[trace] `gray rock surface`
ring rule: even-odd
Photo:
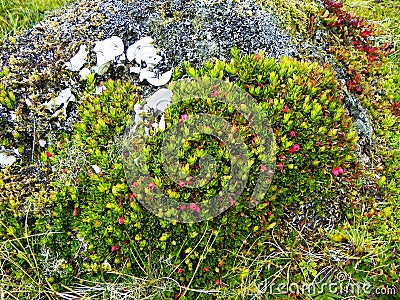
[[[156,72],[163,73],[187,60],[197,67],[209,59],[229,59],[231,49],[234,45],[246,53],[255,53],[264,48],[267,56],[278,58],[283,55],[295,55],[297,51],[289,36],[279,29],[272,15],[265,12],[253,0],[239,1],[226,0],[220,1],[193,0],[189,1],[173,0],[164,2],[148,0],[127,1],[121,0],[81,0],[66,8],[54,13],[32,28],[15,37],[14,41],[5,41],[0,47],[0,69],[8,68],[11,74],[6,78],[0,79],[0,83],[14,92],[17,102],[15,109],[10,110],[0,105],[0,116],[6,124],[8,132],[15,130],[21,133],[22,138],[14,144],[24,144],[26,157],[31,157],[39,139],[52,140],[45,135],[56,130],[70,130],[76,119],[76,103],[71,102],[62,108],[65,113],[52,118],[54,112],[46,110],[44,103],[50,103],[64,90],[69,88],[78,101],[85,84],[82,74],[71,71],[70,60],[76,55],[83,45],[88,53],[86,67],[90,69],[97,64],[95,49],[96,42],[115,36],[121,38],[124,44],[124,52],[141,37],[152,36],[155,47],[160,50],[162,59],[157,66]],[[98,83],[109,78],[125,80],[144,87],[144,97],[157,90],[141,82],[138,75],[127,71],[132,67],[137,67],[136,63],[126,60],[122,63],[112,62],[105,73],[95,77]]]

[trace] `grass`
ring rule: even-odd
[[[344,2],[346,9],[353,11],[357,14],[377,25],[381,31],[376,40],[382,44],[390,41],[396,51],[388,58],[382,68],[384,72],[383,78],[386,79],[382,85],[391,95],[394,99],[399,100],[400,98],[399,94],[400,80],[398,75],[400,72],[400,28],[399,23],[400,17],[400,2],[387,0],[378,1],[368,0],[345,0]]]
[[[47,12],[60,7],[68,3],[74,2],[71,0],[0,0],[0,40],[7,38],[16,34],[22,30],[26,29],[41,21]]]
[[[373,192],[365,187],[356,195],[359,199],[357,205],[347,211],[347,220],[329,233],[321,228],[310,237],[304,228],[294,228],[287,224],[290,234],[276,226],[251,241],[245,238],[232,250],[225,249],[219,265],[210,270],[211,276],[202,289],[196,288],[198,275],[202,273],[206,255],[221,246],[214,244],[220,231],[206,224],[199,229],[189,228],[188,235],[195,233],[198,237],[197,242],[182,256],[176,257],[176,253],[170,252],[171,257],[144,255],[145,250],[130,253],[143,276],[134,276],[123,254],[122,259],[114,255],[100,264],[89,264],[89,278],[78,275],[75,282],[65,282],[61,284],[62,292],[56,292],[60,287],[53,284],[72,271],[71,261],[78,261],[81,254],[91,247],[85,237],[76,237],[72,243],[68,242],[76,229],[70,228],[71,216],[60,222],[60,231],[48,231],[45,225],[28,224],[28,215],[15,219],[21,226],[16,230],[1,221],[0,237],[0,299],[81,299],[178,299],[265,299],[267,291],[269,299],[333,299],[342,297],[328,288],[328,283],[335,287],[345,284],[355,286],[367,282],[372,285],[368,290],[348,295],[346,299],[367,299],[377,288],[398,288],[400,261],[397,252],[400,246],[400,154],[400,119],[394,115],[389,107],[399,99],[400,83],[400,67],[398,61],[400,54],[400,2],[388,0],[377,1],[345,0],[344,9],[351,11],[381,26],[381,32],[374,41],[380,44],[392,41],[394,52],[372,68],[377,70],[365,83],[372,85],[371,89],[385,89],[387,94],[381,96],[361,95],[360,98],[369,111],[374,128],[374,153],[371,169],[363,171],[361,178],[372,186]],[[13,0],[9,1],[0,0],[0,38],[5,39],[31,26],[41,20],[47,11],[72,1],[67,0],[47,1],[34,0],[22,1]],[[65,144],[67,155],[59,159],[55,168],[60,168],[68,162],[74,165],[89,165],[88,156],[75,156],[76,146],[70,142]],[[48,247],[49,236],[63,245],[70,245],[73,252],[69,261]],[[299,11],[302,19],[307,17],[310,9],[308,0],[305,14],[301,12],[301,6],[297,0],[285,2],[277,1],[276,10],[281,6],[288,8],[294,2],[297,10],[289,9],[288,19],[295,18]],[[57,180],[59,185],[72,185],[76,178],[75,173],[59,173]],[[73,198],[86,191],[82,188],[78,190],[67,189],[66,194]],[[394,299],[400,293],[397,289],[397,295],[387,296],[377,293],[371,297],[382,299]],[[106,151],[95,153],[99,161],[89,161],[92,165],[107,157]],[[230,269],[220,277],[224,261],[230,261]],[[186,240],[178,242],[177,254],[186,245]],[[304,290],[304,284],[314,283],[315,290]],[[31,233],[30,229],[35,226],[42,228],[40,233]],[[157,230],[165,231],[165,224],[161,222]],[[260,248],[266,250],[253,256],[254,250]],[[92,114],[88,105],[86,118],[90,118]],[[91,174],[89,180],[101,180],[95,175]],[[90,260],[96,261],[96,254],[90,253]],[[114,209],[119,217],[120,209],[115,205]],[[188,278],[184,273],[190,268],[191,272]],[[177,275],[178,270],[184,270],[182,276]],[[120,197],[120,191],[115,190],[115,195]],[[98,216],[88,214],[86,219]],[[302,34],[307,31],[303,25]],[[77,210],[79,214],[88,213]],[[77,173],[84,172],[78,168]]]

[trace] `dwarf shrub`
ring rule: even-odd
[[[79,273],[80,277],[112,279],[113,275],[106,273],[110,268],[141,277],[149,275],[138,266],[156,265],[162,257],[170,263],[156,271],[186,284],[195,276],[191,286],[201,287],[215,286],[215,280],[221,278],[232,287],[240,283],[241,272],[232,275],[238,253],[252,257],[269,251],[262,242],[268,241],[271,228],[285,225],[279,221],[291,203],[314,203],[320,214],[330,214],[323,209],[326,202],[350,205],[355,200],[358,171],[354,152],[357,138],[350,118],[343,111],[339,89],[329,67],[284,58],[280,61],[264,57],[262,52],[256,55],[242,55],[237,49],[233,49],[231,62],[207,62],[201,69],[195,69],[188,64],[174,72],[174,79],[184,76],[197,77],[205,76],[230,81],[251,94],[268,116],[278,147],[276,172],[270,188],[263,202],[251,210],[246,204],[260,171],[256,135],[235,109],[212,99],[189,99],[166,109],[166,131],[183,114],[207,113],[216,114],[237,125],[247,145],[252,164],[250,168],[250,180],[238,202],[223,214],[207,222],[188,224],[166,221],[155,216],[141,206],[126,183],[121,156],[121,146],[118,141],[131,118],[134,104],[140,101],[140,88],[120,81],[109,81],[105,83],[107,90],[98,96],[92,95],[94,78],[88,77],[88,88],[78,109],[81,120],[75,125],[72,135],[65,134],[56,147],[46,149],[52,156],[43,156],[44,160],[52,164],[61,177],[68,174],[68,178],[52,184],[59,189],[50,227],[67,233],[49,237],[46,243],[60,250],[66,262],[65,269],[68,275],[55,279],[56,284],[66,283]],[[224,183],[224,175],[230,171],[229,154],[223,144],[207,135],[195,135],[188,143],[186,151],[180,150],[182,166],[186,166],[190,175],[195,175],[200,152],[206,152],[214,156],[219,165],[218,171],[209,186],[192,191],[178,186],[166,177],[158,156],[164,133],[159,131],[148,138],[147,160],[150,171],[158,179],[156,183],[160,189],[184,201],[197,202],[215,195]],[[83,152],[79,165],[68,164],[66,149],[70,149],[72,144]],[[93,164],[101,168],[99,174],[94,171]]]

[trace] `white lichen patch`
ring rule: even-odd
[[[155,71],[155,67],[161,62],[162,56],[158,55],[158,51],[154,46],[152,37],[144,37],[140,39],[132,45],[128,47],[126,53],[124,51],[124,41],[116,35],[101,41],[96,41],[93,50],[96,54],[96,65],[90,69],[86,67],[82,68],[85,64],[88,52],[85,45],[81,45],[80,49],[76,55],[72,57],[70,61],[65,64],[70,71],[79,71],[80,78],[85,80],[91,72],[101,75],[105,75],[114,61],[118,68],[122,66],[124,70],[127,70],[126,61],[138,64],[129,68],[129,72],[137,74],[140,82],[147,80],[148,83],[155,86],[161,86],[167,84],[171,78],[172,74],[172,70],[166,72],[162,74]],[[104,91],[101,88],[96,90],[96,95]],[[50,102],[46,105],[50,106]]]
[[[168,83],[170,80],[172,76],[172,70],[171,70],[164,73],[160,76],[154,77],[155,76],[150,77],[150,76],[145,78],[148,82],[150,84],[156,86],[162,86]]]
[[[66,88],[60,92],[59,96],[58,96],[53,100],[51,100],[43,104],[43,106],[45,106],[50,109],[52,109],[60,107],[62,105],[64,105],[65,108],[69,102],[75,100],[75,96],[73,95],[71,90],[70,88]]]
[[[92,167],[96,174],[99,174],[101,172],[101,168],[100,167],[96,165],[92,165]]]
[[[160,130],[163,131],[165,130],[165,123],[164,112],[171,102],[172,96],[173,94],[171,90],[164,88],[157,91],[145,100],[145,104],[136,103],[134,106],[134,124],[131,129],[134,133],[139,127],[143,130],[145,135],[150,135],[150,129],[147,124],[151,124],[151,128],[156,132]],[[161,119],[158,121],[159,117]]]
[[[79,73],[80,77],[84,80],[87,79],[88,75],[92,73],[91,72],[88,68],[83,68],[83,69],[79,71]]]
[[[100,41],[95,42],[95,46],[93,50],[96,54],[97,60],[97,66],[93,69],[97,74],[102,75],[106,73],[109,67],[111,62],[115,60],[115,58],[123,54],[124,50],[124,44],[121,38],[114,36],[110,37],[110,38]]]
[[[0,167],[3,168],[13,165],[16,161],[18,156],[20,156],[18,149],[11,149],[11,150],[1,147],[0,150]]]
[[[152,109],[157,110],[164,112],[168,105],[170,104],[171,100],[173,94],[171,90],[164,88],[162,88],[146,99],[146,105]]]
[[[40,147],[45,147],[46,143],[46,141],[42,139],[41,138],[38,142]]]
[[[7,166],[10,166],[15,163],[16,159],[16,157],[12,155],[8,155],[3,153],[0,153],[0,166],[3,168]]]
[[[52,115],[50,118],[52,119],[58,117],[62,112],[66,118],[66,109],[67,107],[69,102],[74,101],[75,101],[75,97],[72,93],[71,89],[69,88],[65,88],[67,89],[62,90],[58,96],[53,100],[51,100],[43,104],[43,106],[52,111],[56,110]],[[58,110],[55,109],[59,108]]]
[[[148,52],[152,54],[154,53],[156,56],[156,52],[153,43],[153,39],[150,37],[144,37],[139,40],[132,45],[128,47],[126,54],[126,56],[129,61],[133,61],[135,59],[137,63],[140,63],[140,60],[136,60],[136,58],[140,56],[139,53],[143,47],[144,48],[147,49]],[[148,49],[152,48],[155,50],[150,50]]]
[[[132,45],[128,47],[126,54],[127,58],[130,62],[134,60],[139,66],[133,67],[130,68],[130,72],[133,73],[139,74],[139,79],[141,82],[145,80],[150,84],[156,86],[160,86],[164,85],[170,81],[172,75],[172,71],[168,71],[160,75],[156,73],[153,69],[159,64],[163,57],[157,54],[157,50],[154,46],[152,37],[144,37]],[[146,66],[143,69],[142,66]]]
[[[95,94],[98,95],[105,91],[106,89],[107,88],[103,85],[99,86],[97,86],[96,89]]]
[[[76,55],[71,58],[70,61],[65,63],[67,69],[73,71],[79,71],[83,66],[86,62],[88,51],[86,51],[86,45],[81,45],[79,50]]]

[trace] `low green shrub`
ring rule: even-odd
[[[54,280],[55,284],[65,284],[73,281],[72,276],[79,274],[80,278],[111,280],[110,268],[138,276],[147,276],[144,266],[154,265],[162,257],[170,262],[168,268],[159,270],[160,274],[174,278],[183,284],[202,288],[213,287],[219,280],[231,287],[241,283],[242,271],[233,276],[231,272],[238,255],[253,257],[269,251],[264,245],[272,228],[280,226],[279,221],[285,209],[291,203],[315,203],[320,214],[330,214],[322,208],[324,203],[335,201],[351,205],[356,201],[358,169],[354,152],[357,138],[350,118],[344,114],[335,78],[329,68],[285,58],[279,61],[263,58],[263,53],[242,56],[238,50],[233,49],[231,62],[208,62],[199,71],[185,63],[185,68],[174,72],[175,80],[184,74],[194,77],[205,76],[231,81],[251,94],[268,117],[274,132],[278,147],[276,172],[270,189],[263,202],[253,209],[243,204],[251,194],[251,183],[235,205],[222,215],[208,222],[183,224],[159,219],[142,207],[128,187],[124,174],[119,140],[131,117],[133,105],[139,101],[139,88],[116,81],[105,82],[107,90],[98,96],[93,95],[95,78],[88,77],[88,88],[78,109],[81,121],[76,124],[72,135],[65,134],[56,146],[49,148],[42,156],[43,161],[51,164],[60,177],[53,185],[59,189],[50,227],[55,231],[65,231],[66,235],[53,235],[44,243],[55,249],[60,249],[62,257],[67,262],[64,267],[67,274]],[[261,167],[257,165],[257,143],[252,131],[235,111],[235,109],[209,99],[190,99],[179,106],[171,106],[166,113],[167,130],[179,115],[200,112],[216,113],[227,120],[236,122],[254,158],[249,178],[257,178]],[[184,153],[182,162],[192,162],[188,169],[195,175],[196,147],[203,146],[204,151],[214,155],[221,167],[215,179],[225,174],[229,165],[224,147],[208,136],[197,136],[189,144],[188,151]],[[148,139],[150,167],[153,173],[162,174],[157,154],[164,133],[158,133]],[[157,185],[166,190],[174,191],[182,200],[193,196],[186,190],[177,188],[175,184],[160,175]],[[65,159],[72,144],[83,152],[79,164],[69,165]],[[215,180],[213,189],[206,188],[195,191],[199,202],[210,196],[220,187],[221,181]],[[101,172],[96,174],[91,165],[100,166]],[[264,277],[271,271],[264,269]]]

